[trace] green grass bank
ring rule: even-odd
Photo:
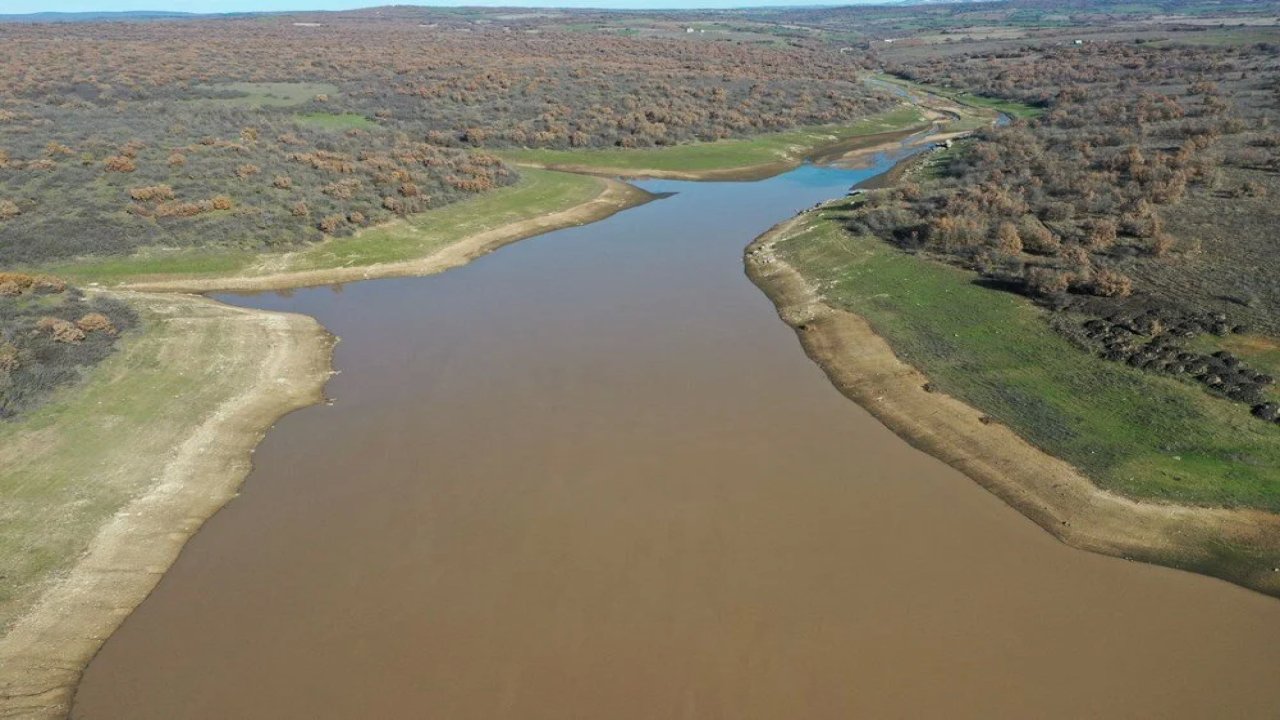
[[[1280,511],[1280,426],[1256,421],[1243,406],[1210,396],[1197,386],[1170,378],[1156,376],[1093,357],[1076,348],[1047,325],[1042,311],[1024,298],[976,285],[975,274],[901,252],[874,238],[853,236],[840,223],[851,203],[837,203],[820,211],[820,222],[777,245],[778,254],[821,290],[826,303],[864,317],[904,361],[922,370],[941,391],[958,398],[1007,425],[1036,446],[1080,468],[1101,487],[1133,499],[1195,505]]]
[[[82,284],[93,282],[110,285],[165,280],[237,277],[355,267],[418,260],[472,235],[585,204],[600,195],[604,187],[599,178],[528,168],[515,184],[385,224],[364,229],[351,236],[332,239],[291,252],[280,253],[176,251],[158,247],[123,258],[92,259],[38,268]]]
[[[515,164],[591,172],[625,175],[667,176],[689,179],[727,179],[759,177],[778,172],[796,164],[818,150],[874,135],[922,129],[929,126],[924,116],[917,108],[904,105],[892,111],[872,116],[848,125],[813,127],[786,132],[765,134],[750,138],[685,144],[658,148],[554,150],[546,149],[499,150],[498,155]]]

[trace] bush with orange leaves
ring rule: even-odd
[[[114,335],[117,331],[113,322],[104,314],[97,312],[91,312],[82,316],[75,324],[78,328],[86,333],[95,332],[104,332],[108,334]]]
[[[0,287],[6,297],[0,297],[0,423],[38,404],[57,387],[76,383],[87,369],[111,355],[120,334],[135,326],[139,318],[126,302],[108,295],[87,293],[75,288],[69,288],[59,279],[49,276],[18,273],[0,273]]]
[[[0,272],[0,296],[16,296],[28,291],[43,293],[62,293],[66,288],[66,283],[59,278],[49,275],[33,275],[24,273]]]
[[[318,224],[319,229],[326,234],[333,234],[344,225],[345,219],[342,215],[327,215]]]
[[[1133,285],[1131,278],[1121,273],[1111,270],[1101,270],[1095,273],[1091,289],[1093,294],[1105,297],[1127,297],[1132,293]]]
[[[129,190],[129,194],[132,199],[139,202],[146,202],[164,200],[171,200],[176,196],[170,185],[161,185],[134,187]]]
[[[82,342],[85,338],[86,333],[74,323],[60,318],[50,317],[43,317],[37,323],[37,330],[48,333],[58,342],[72,344]]]
[[[128,173],[134,172],[137,168],[133,158],[122,155],[108,156],[104,161],[104,167],[107,172]]]

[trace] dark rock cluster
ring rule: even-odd
[[[1251,368],[1227,350],[1204,354],[1189,350],[1181,341],[1207,332],[1221,336],[1246,333],[1248,328],[1232,324],[1223,313],[1185,314],[1170,310],[1150,309],[1135,315],[1118,314],[1086,321],[1079,328],[1080,336],[1085,345],[1100,357],[1113,362],[1123,362],[1135,368],[1167,375],[1184,377],[1200,383],[1213,393],[1252,406],[1254,416],[1269,422],[1280,422],[1280,406],[1266,400],[1266,387],[1275,383],[1274,377]]]

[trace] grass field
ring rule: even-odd
[[[297,121],[304,125],[332,130],[344,130],[354,128],[365,128],[377,126],[375,122],[364,116],[356,113],[329,113],[315,112],[302,114],[296,116]]]
[[[85,382],[58,391],[46,404],[17,420],[0,423],[0,576],[0,627],[4,626],[33,599],[45,580],[59,574],[73,563],[105,521],[154,482],[163,459],[170,457],[207,415],[248,386],[258,376],[261,353],[252,343],[270,341],[243,313],[202,301],[175,299],[136,305],[143,322],[123,338],[116,353],[90,372]]]
[[[199,101],[229,106],[252,107],[262,107],[266,106],[283,107],[299,105],[309,102],[318,95],[335,95],[338,91],[338,86],[327,83],[291,82],[233,82],[199,86],[199,89],[238,92],[236,97],[209,99]]]
[[[198,278],[271,273],[357,266],[416,259],[475,233],[581,204],[595,197],[601,190],[601,181],[592,177],[525,168],[516,184],[362,231],[350,237],[336,238],[293,252],[281,254],[256,254],[245,251],[218,253],[152,250],[128,257],[77,262],[40,269],[83,283],[92,282],[111,284],[159,278]]]
[[[714,142],[694,143],[661,148],[584,150],[523,149],[501,151],[496,153],[510,162],[551,166],[567,166],[641,172],[648,170],[675,172],[731,171],[779,163],[797,162],[817,148],[862,136],[925,126],[925,119],[917,109],[905,106],[889,112],[866,118],[850,125],[807,128],[788,132],[767,134],[747,139],[731,139]]]
[[[895,76],[884,74],[876,76],[877,80],[900,86],[908,90],[935,95],[972,108],[1001,112],[1015,119],[1029,119],[1043,114],[1043,109],[1006,99],[985,97],[959,90],[944,88],[912,82]]]
[[[864,317],[903,360],[921,369],[939,389],[959,398],[1004,423],[1037,446],[1078,466],[1102,487],[1135,498],[1192,504],[1255,507],[1280,512],[1280,426],[1255,420],[1243,406],[1208,395],[1197,386],[1097,359],[1079,350],[1048,327],[1041,310],[1023,298],[975,285],[972,273],[903,253],[879,241],[846,233],[839,221],[849,207],[842,204],[821,212],[824,222],[777,246],[784,258],[821,287],[826,301]]]
[[[569,208],[589,201],[601,192],[601,182],[596,178],[544,170],[522,169],[519,183],[384,225],[364,230],[352,237],[335,239],[294,254],[287,268],[302,270],[357,266],[422,258],[443,247],[474,234],[544,214]]]

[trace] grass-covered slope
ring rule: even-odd
[[[657,148],[615,149],[531,149],[503,150],[495,153],[507,161],[520,164],[606,173],[645,175],[668,175],[687,178],[748,176],[776,171],[799,162],[815,150],[871,135],[927,127],[924,116],[914,107],[903,106],[891,111],[874,115],[849,125],[816,127],[786,132],[765,134],[751,138],[689,143]]]
[[[233,494],[250,467],[250,452],[268,426],[285,412],[317,401],[329,370],[330,336],[310,317],[239,309],[201,298],[131,294],[121,298],[137,311],[141,325],[120,340],[121,348],[87,374],[84,381],[56,392],[40,407],[0,426],[0,625],[0,717],[63,717],[81,668],[131,609],[147,595],[188,537]]]
[[[329,239],[296,252],[261,255],[250,252],[150,251],[122,258],[80,262],[57,267],[55,271],[80,280],[113,283],[260,275],[352,267],[418,259],[476,233],[580,205],[598,196],[604,187],[598,178],[525,168],[516,184],[360,231],[353,236]]]
[[[821,212],[822,222],[777,246],[781,255],[821,290],[827,303],[863,316],[903,360],[923,370],[939,390],[954,395],[1007,425],[1040,448],[1079,467],[1102,487],[1136,499],[1280,510],[1280,425],[1257,422],[1242,406],[1210,395],[1195,385],[1108,362],[1082,352],[1050,328],[1041,310],[1022,297],[977,285],[973,273],[904,253],[878,240],[849,234],[840,224],[847,206],[839,203]]]

